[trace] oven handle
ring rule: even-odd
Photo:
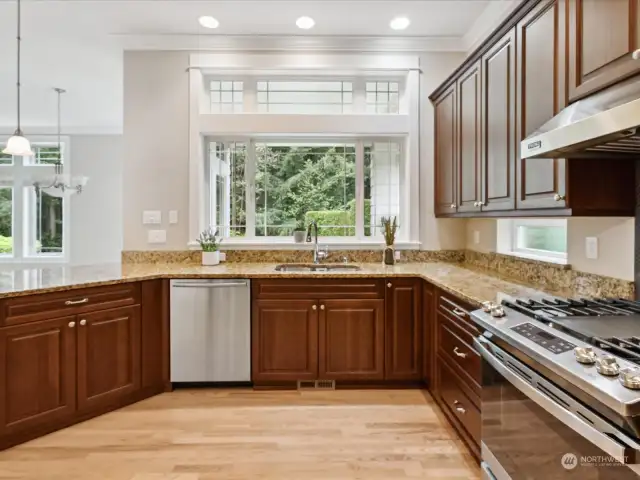
[[[598,447],[621,463],[626,464],[637,464],[637,451],[628,445],[624,445],[590,425],[572,412],[564,408],[551,398],[540,391],[516,374],[498,359],[484,346],[490,342],[482,337],[478,337],[473,339],[475,348],[490,365],[516,388],[530,399],[565,425]]]

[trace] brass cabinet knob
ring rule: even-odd
[[[315,305],[313,305],[312,308],[313,310],[317,310],[317,306]]]
[[[456,208],[456,204],[454,203],[450,205],[451,210],[452,209],[455,209]]]
[[[479,201],[478,203],[478,207],[479,206],[481,207],[485,205],[483,201]]]
[[[392,288],[392,284],[390,281],[387,285],[388,288]]]
[[[76,324],[76,322],[74,321],[72,321],[68,323],[68,325],[70,328],[74,328]]]
[[[320,308],[321,310],[325,310],[325,305],[321,305]]]
[[[87,322],[86,319],[82,319],[80,322],[81,327],[82,326],[85,326]]]
[[[554,195],[554,200],[557,201],[561,201],[566,199],[566,196],[557,194]]]

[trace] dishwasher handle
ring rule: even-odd
[[[210,283],[200,282],[175,282],[171,287],[182,288],[219,288],[242,287],[248,287],[248,281],[231,281],[229,282]]]

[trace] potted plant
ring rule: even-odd
[[[394,247],[395,237],[397,229],[397,217],[394,216],[392,221],[391,217],[382,217],[381,222],[386,245],[383,256],[383,263],[386,265],[395,265],[395,251]]]
[[[211,227],[200,234],[197,241],[200,245],[202,250],[202,265],[218,265],[220,262],[220,257],[219,246],[221,242],[221,239],[217,238],[218,234],[218,230],[213,231]]]
[[[304,243],[305,241],[306,229],[303,221],[297,221],[296,225],[293,232],[293,235],[295,243]]]

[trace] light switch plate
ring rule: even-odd
[[[594,259],[594,260],[598,258],[598,237],[586,237],[585,242],[585,251],[587,259]]]
[[[161,224],[162,220],[162,216],[161,211],[156,211],[146,210],[148,211],[143,211],[143,218],[142,220],[143,224],[147,225],[152,224]]]
[[[473,238],[474,244],[479,244],[480,242],[480,232],[477,230],[476,229],[473,233]]]
[[[148,243],[153,244],[157,244],[166,243],[166,230],[149,230],[148,233]]]
[[[172,224],[177,224],[178,222],[178,211],[176,210],[170,210],[169,213],[169,223]]]

